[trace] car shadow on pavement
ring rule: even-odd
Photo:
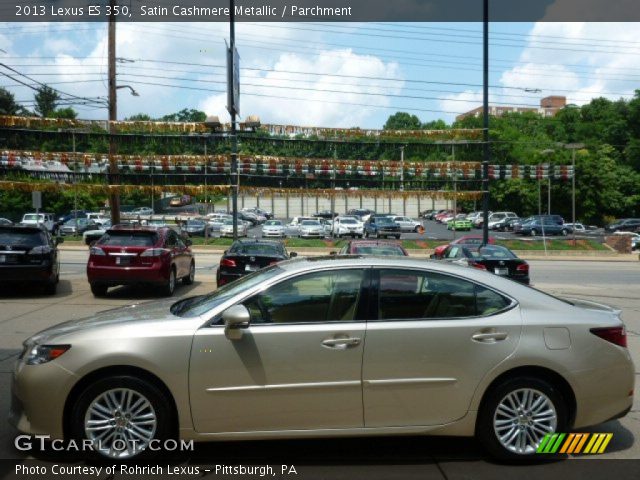
[[[71,296],[73,293],[71,281],[61,279],[58,284],[56,293],[55,295],[47,294],[43,287],[37,285],[16,283],[14,284],[8,284],[1,289],[0,290],[0,299],[9,298],[16,298],[27,299],[31,298],[36,299],[50,299],[55,302],[56,299]]]
[[[124,300],[142,300],[147,299],[170,298],[162,294],[158,287],[145,285],[128,285],[110,288],[104,298]],[[180,282],[176,286],[173,297],[177,298],[195,295],[194,291],[203,283],[196,280],[192,285],[184,285]]]

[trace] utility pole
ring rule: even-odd
[[[233,226],[233,237],[234,241],[238,239],[238,199],[239,177],[237,159],[237,153],[238,147],[237,140],[236,117],[236,106],[233,100],[234,94],[231,95],[232,101],[230,106],[231,122],[231,129],[232,145],[231,160],[232,204]],[[231,70],[230,74],[232,79],[235,79],[234,74],[236,68],[235,43],[235,25],[234,0],[230,0],[230,61],[228,66]],[[228,88],[233,88],[233,83]]]
[[[488,174],[490,154],[489,145],[489,108],[488,99],[489,69],[489,40],[488,21],[489,15],[488,0],[483,0],[483,151],[482,174],[483,208],[483,237],[482,244],[487,245],[489,241],[488,228],[489,188],[489,181]]]
[[[404,150],[405,146],[404,145],[400,147],[400,158],[401,162],[400,173],[400,191],[404,191]]]
[[[452,152],[453,174],[454,196],[453,202],[454,208],[453,207],[454,213],[454,221],[452,231],[453,229],[453,239],[456,240],[456,230],[455,225],[457,214],[458,214],[457,209],[457,171],[455,157],[455,142],[452,145]]]
[[[116,21],[114,13],[115,0],[110,0],[111,12],[108,25],[108,66],[109,120],[109,185],[115,185],[119,184],[118,171],[118,166],[115,156],[116,152],[116,148],[114,136],[114,123],[117,119],[117,101],[116,78]],[[120,200],[117,191],[111,191],[109,195],[109,201],[112,225],[120,224]]]

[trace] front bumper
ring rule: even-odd
[[[9,423],[23,433],[35,435],[51,435],[52,439],[63,439],[63,426],[64,406],[70,390],[77,380],[76,376],[57,365],[55,361],[40,365],[25,365],[22,360],[18,360],[14,369],[9,417]]]
[[[264,237],[268,237],[281,238],[285,236],[285,234],[283,230],[281,231],[264,231],[263,229],[262,236]]]

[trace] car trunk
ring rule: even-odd
[[[525,271],[518,271],[517,269],[519,265],[524,265],[527,263],[521,259],[478,259],[474,262],[484,266],[490,272],[500,276],[517,277],[523,277],[528,276],[528,269]]]
[[[233,254],[231,255],[226,255],[221,261],[220,267],[223,272],[230,274],[243,274],[253,272],[277,262],[283,260],[281,257],[254,255]]]

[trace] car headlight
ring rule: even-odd
[[[71,345],[33,345],[26,353],[26,365],[37,365],[46,363],[59,357],[71,348]]]

